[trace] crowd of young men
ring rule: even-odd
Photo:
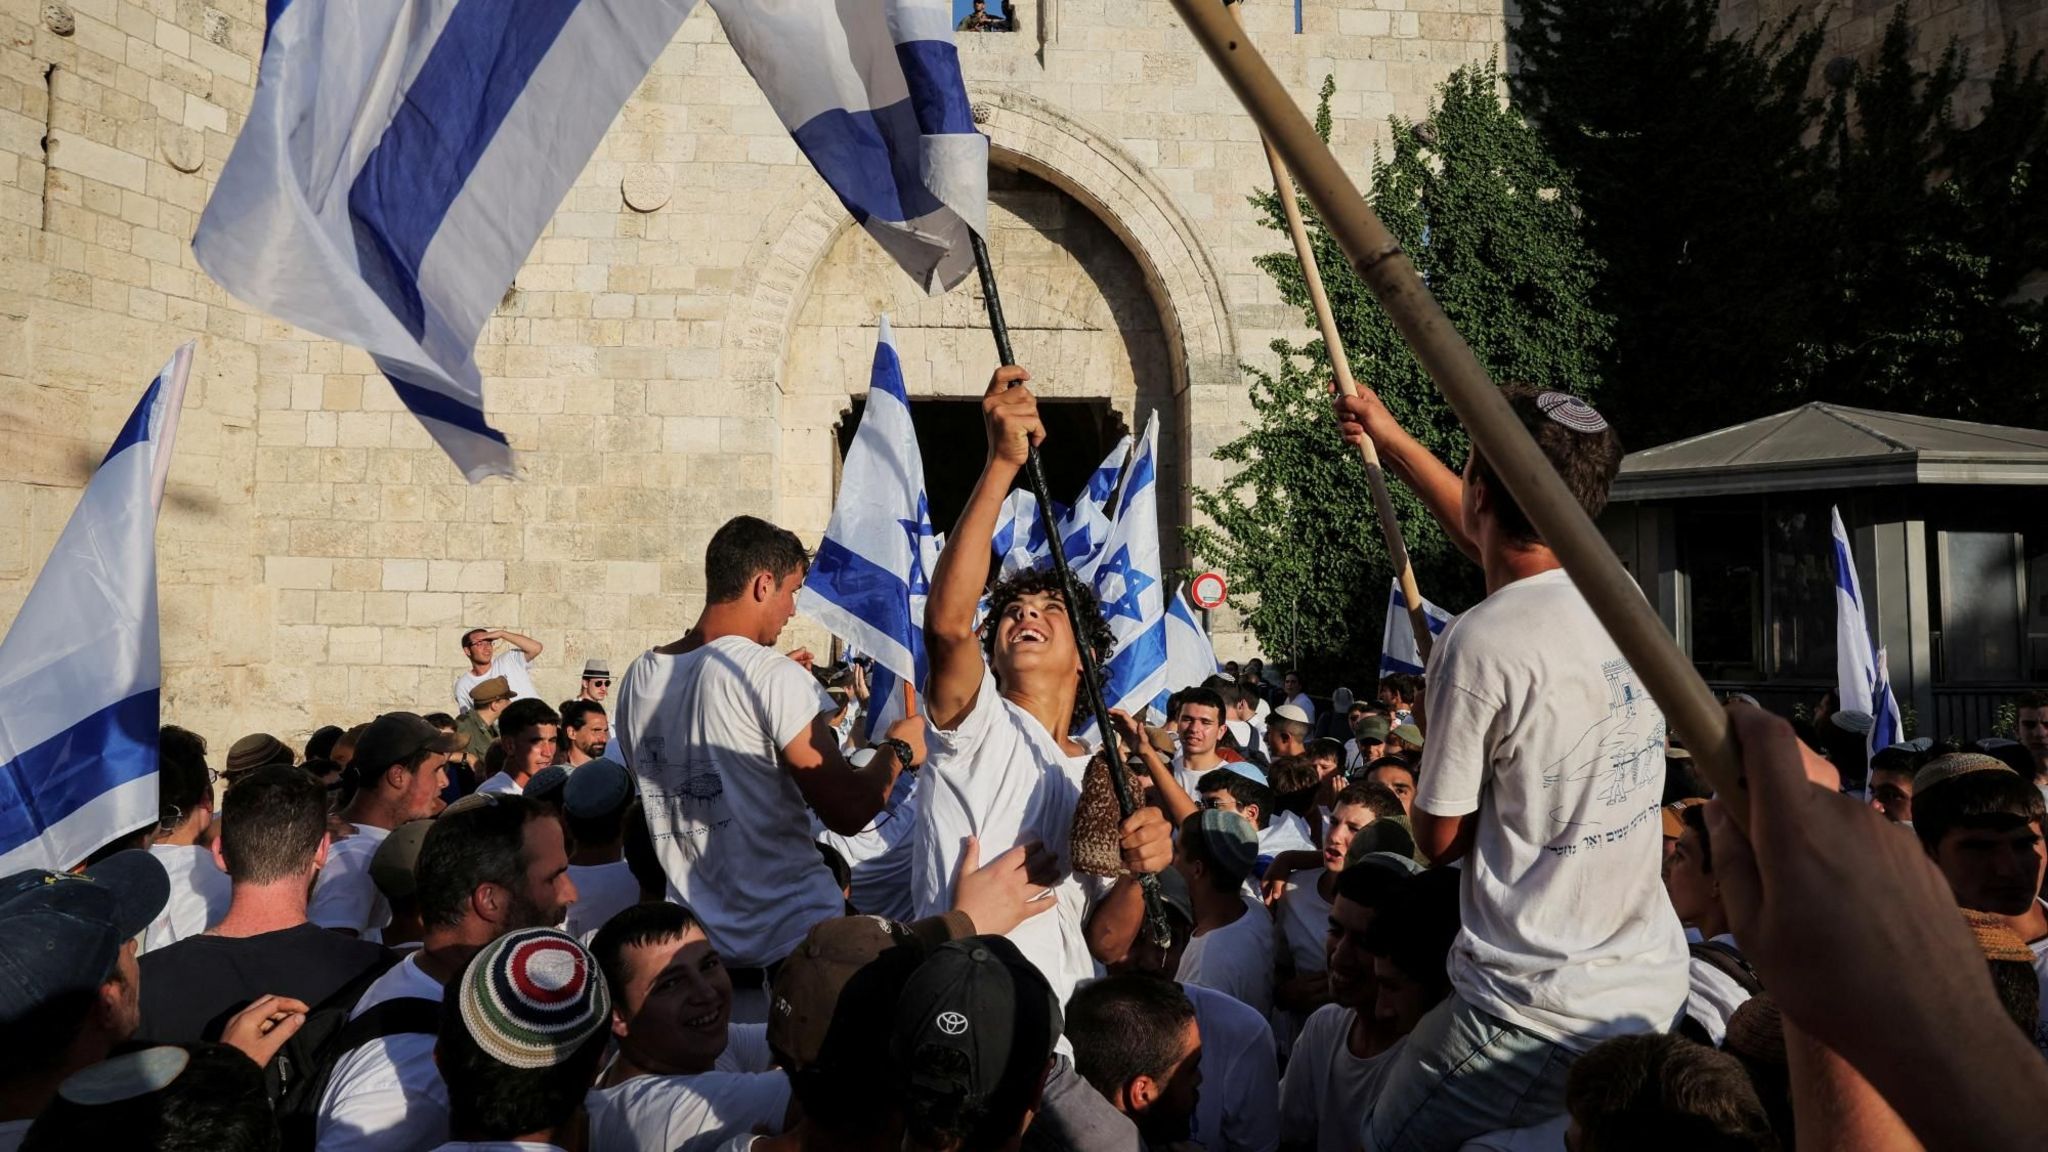
[[[1633,671],[1483,457],[1452,473],[1368,395],[1337,404],[1349,438],[1367,437],[1485,575],[1487,596],[1441,633],[1425,678],[1385,677],[1375,703],[1335,691],[1326,707],[1255,662],[1174,694],[1163,726],[1115,713],[1139,807],[1121,816],[1081,708],[1079,645],[1107,658],[1112,636],[1093,600],[1036,571],[988,584],[1000,506],[1043,429],[1022,369],[1002,369],[984,399],[989,457],[932,577],[924,630],[931,675],[913,713],[862,740],[854,709],[886,706],[776,649],[810,559],[795,535],[748,516],[721,527],[705,555],[706,608],[687,632],[635,659],[617,683],[594,661],[578,698],[550,708],[532,689],[536,640],[492,629],[467,633],[455,715],[391,712],[355,729],[316,732],[304,755],[263,734],[233,744],[220,790],[198,736],[163,730],[159,828],[101,852],[77,874],[23,873],[0,882],[0,1149],[73,1147],[714,1149],[1453,1150],[2034,1146],[2048,1073],[2048,906],[2041,902],[2048,696],[2019,700],[2017,741],[1884,749],[1866,765],[1748,705],[1730,709],[1750,785],[1745,804],[1709,799]],[[1597,412],[1567,395],[1507,389],[1509,403],[1588,513],[1599,511],[1621,450]]]

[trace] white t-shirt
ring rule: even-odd
[[[1431,729],[1412,805],[1443,818],[1478,812],[1471,867],[1462,869],[1461,930],[1449,957],[1449,978],[1466,1002],[1578,1052],[1611,1036],[1670,1027],[1685,1000],[1688,968],[1683,933],[1660,881],[1661,845],[1659,810],[1664,774],[1665,720],[1563,569],[1524,578],[1498,590],[1446,628],[1432,653],[1426,688]]]
[[[567,872],[577,891],[577,899],[568,907],[563,930],[579,939],[599,928],[616,913],[639,902],[640,891],[638,882],[625,862],[621,860],[598,865],[570,865]]]
[[[2048,1054],[2048,936],[2028,942],[2028,946],[2033,955],[2033,965],[2040,987],[2041,1013],[2034,1031],[2035,1044],[2044,1054]],[[2043,902],[2043,907],[2048,907],[2048,902]]]
[[[852,875],[851,902],[861,913],[906,922],[914,918],[911,878],[917,823],[917,772],[901,772],[883,810],[858,835],[846,836],[831,832],[813,814],[812,827],[816,839],[834,848],[848,864]]]
[[[1360,1059],[1349,1050],[1348,1035],[1356,1011],[1331,1003],[1311,1014],[1295,1043],[1280,1088],[1281,1133],[1284,1144],[1315,1147],[1316,1152],[1354,1152],[1363,1146],[1365,1123],[1391,1070],[1401,1062],[1406,1036],[1377,1056]]]
[[[1325,972],[1327,964],[1326,942],[1329,931],[1330,902],[1322,897],[1318,884],[1329,870],[1319,867],[1311,870],[1296,872],[1289,879],[1277,905],[1275,917],[1281,929],[1282,942],[1297,974]]]
[[[513,699],[536,698],[540,695],[531,677],[526,655],[517,648],[509,648],[495,656],[488,669],[484,673],[465,672],[455,679],[453,689],[457,717],[473,708],[470,692],[484,680],[503,675],[514,695]]]
[[[1176,780],[1190,799],[1200,804],[1199,780],[1209,772],[1230,766],[1230,762],[1221,760],[1205,769],[1192,768],[1188,766],[1185,753],[1176,753],[1171,762],[1171,767]]]
[[[1244,913],[1233,922],[1189,938],[1176,975],[1182,984],[1197,984],[1229,995],[1254,1009],[1263,1018],[1272,1012],[1276,953],[1272,917],[1263,904],[1247,898]]]
[[[717,950],[734,967],[766,967],[791,953],[815,924],[843,914],[844,899],[812,842],[808,810],[781,751],[835,706],[809,671],[782,654],[739,636],[724,636],[678,656],[646,651],[629,667],[619,688],[612,743],[637,777],[655,848],[669,880],[670,894],[696,911]]]
[[[1284,851],[1300,850],[1317,851],[1317,846],[1313,841],[1305,818],[1292,812],[1277,812],[1272,815],[1267,826],[1259,832],[1258,856],[1269,857]]]
[[[1280,1142],[1278,1064],[1272,1030],[1259,1013],[1231,996],[1197,985],[1181,985],[1194,1007],[1201,1037],[1203,1082],[1191,1138],[1207,1152],[1276,1152]]]
[[[1706,1030],[1714,1047],[1719,1047],[1724,1041],[1729,1021],[1737,1009],[1752,997],[1741,984],[1712,963],[1689,955],[1689,986],[1684,1011],[1687,1016],[1697,1021]],[[1737,948],[1733,935],[1723,934],[1713,938],[1713,943]]]
[[[911,881],[918,918],[941,914],[950,907],[953,882],[965,837],[977,835],[983,863],[1034,837],[1068,869],[1071,825],[1088,757],[1067,757],[1042,725],[1026,711],[1001,696],[993,676],[985,669],[973,706],[951,732],[928,727],[928,757],[919,786],[919,825]],[[1055,888],[1056,908],[1030,917],[1007,935],[1041,970],[1061,1004],[1066,1004],[1077,982],[1096,974],[1083,929],[1090,903],[1106,888],[1069,872]]]
[[[150,846],[149,851],[163,865],[169,881],[169,899],[162,912],[146,929],[141,951],[155,950],[191,936],[202,934],[226,916],[232,897],[231,879],[218,868],[209,849],[195,845],[158,844]]]
[[[733,1137],[750,1137],[758,1130],[780,1134],[792,1095],[786,1074],[769,1069],[773,1059],[765,1041],[765,1024],[730,1024],[728,1045],[709,1073],[673,1076],[637,1076],[611,1088],[593,1089],[586,1097],[590,1138],[588,1152],[713,1152]]]
[[[505,771],[499,771],[479,784],[476,791],[485,794],[500,794],[523,795],[523,786]]]
[[[308,920],[323,928],[355,930],[362,939],[381,942],[381,929],[391,922],[389,902],[376,887],[368,869],[378,847],[389,834],[389,830],[366,824],[356,824],[357,834],[330,845],[326,866],[319,873],[308,908]]]
[[[318,1152],[427,1152],[448,1140],[448,1095],[433,1056],[436,1037],[430,1033],[403,1033],[370,1041],[337,1060],[319,1109],[316,1142]],[[416,952],[392,967],[367,989],[351,1014],[351,1020],[381,1002],[408,997],[442,1001],[443,985],[419,969]]]

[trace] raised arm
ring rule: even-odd
[[[538,641],[530,637],[503,629],[497,629],[489,634],[491,639],[504,641],[520,651],[529,662],[538,659],[543,650],[543,645]]]
[[[928,720],[940,731],[955,728],[975,703],[985,665],[974,623],[975,611],[989,576],[992,538],[1002,505],[1032,446],[1045,438],[1034,398],[1026,387],[1010,385],[1029,379],[1029,373],[1019,366],[1003,366],[993,375],[982,403],[989,448],[984,469],[938,561],[926,607],[925,639],[931,672],[925,696]]]
[[[1464,530],[1462,519],[1462,478],[1399,424],[1374,391],[1361,385],[1357,395],[1332,399],[1346,442],[1356,445],[1369,435],[1383,464],[1415,492],[1449,538],[1468,558],[1478,561],[1477,545]]]
[[[903,741],[912,751],[911,763],[901,763],[889,744],[878,747],[864,766],[855,766],[844,754],[827,715],[815,717],[809,728],[783,749],[782,758],[791,772],[806,803],[832,833],[848,836],[857,835],[884,809],[899,773],[919,766],[924,756],[923,719],[913,715],[897,720],[886,732],[888,739]]]

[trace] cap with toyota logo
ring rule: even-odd
[[[1008,940],[998,936],[973,936],[939,946],[909,978],[896,1001],[890,1048],[904,1078],[905,1115],[914,1132],[960,1137],[969,1147],[1000,1146],[1017,1134],[1027,1110],[1036,1101],[1063,1024],[1060,1006],[1043,974]]]

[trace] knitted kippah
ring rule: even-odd
[[[2032,964],[2034,957],[2025,940],[2007,924],[2003,918],[1994,914],[1964,909],[1962,914],[1972,930],[1979,948],[1987,962],[2001,961]]]
[[[1536,397],[1536,406],[1549,419],[1571,430],[1583,433],[1596,433],[1606,429],[1608,424],[1598,411],[1581,399],[1562,392],[1546,391]]]
[[[1997,758],[1979,753],[1952,753],[1935,758],[1917,772],[1914,779],[1914,791],[1916,795],[1958,776],[1976,772],[1989,771],[2013,772],[2011,767]]]
[[[573,938],[553,928],[537,928],[507,934],[484,948],[462,973],[459,1003],[463,1024],[481,1050],[499,1062],[518,1069],[537,1069],[559,1065],[607,1027],[610,1011],[609,995],[592,956]]]
[[[1745,1001],[1729,1018],[1722,1050],[1749,1060],[1784,1066],[1786,1058],[1782,1013],[1774,1000],[1768,995],[1757,995]]]

